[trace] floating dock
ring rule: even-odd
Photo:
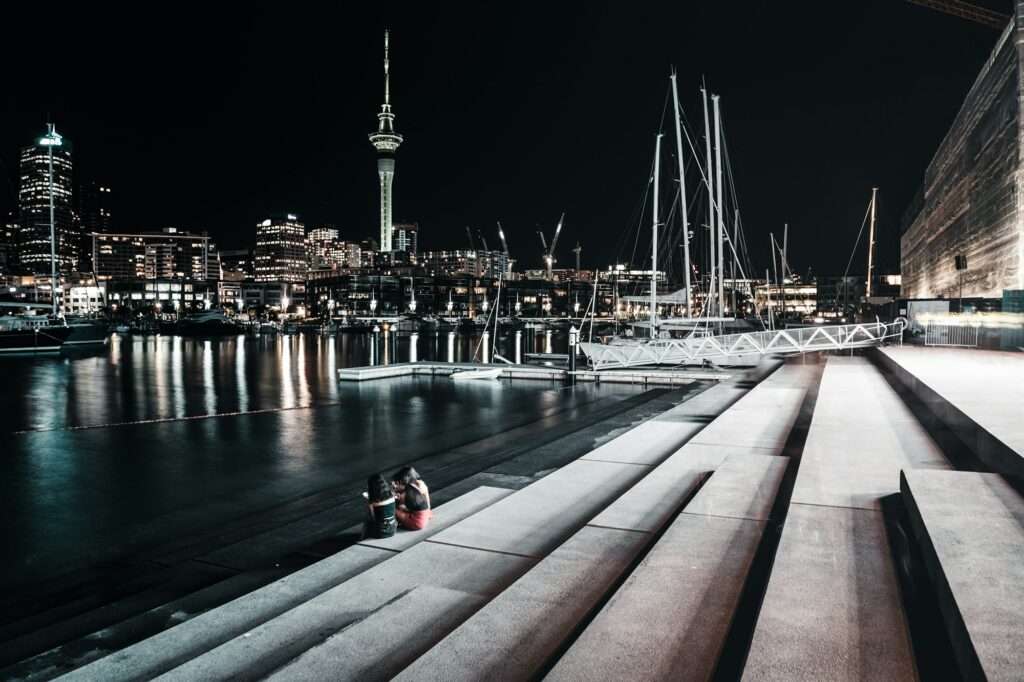
[[[573,372],[565,368],[540,365],[532,365],[426,362],[409,362],[384,365],[356,367],[337,370],[339,381],[360,382],[414,376],[447,377],[457,371],[486,368],[501,368],[500,379],[525,380],[536,380],[562,382],[574,377],[577,382],[625,383],[668,387],[685,385],[700,380],[726,380],[732,376],[731,372],[716,370],[631,369],[611,371],[597,371],[584,369]]]

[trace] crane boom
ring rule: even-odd
[[[906,0],[910,3],[926,7],[978,23],[1000,30],[1004,28],[1010,20],[1009,16],[959,0]]]
[[[498,233],[502,243],[504,253],[507,257],[508,253],[507,241],[499,220],[497,224],[498,228]]]
[[[547,243],[542,231],[538,229],[538,234],[542,242],[544,253],[545,256],[549,255],[549,251]]]
[[[558,239],[563,224],[564,218],[564,211],[560,218],[555,231],[551,244],[549,255],[552,256],[554,252],[556,243]]]
[[[484,251],[489,251],[489,247],[483,234],[482,230],[478,230],[478,237],[482,243]]]
[[[476,250],[475,244],[473,240],[472,234],[469,226],[467,224],[466,228],[466,233],[469,240],[470,248],[473,252]]]

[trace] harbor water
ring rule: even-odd
[[[357,483],[373,472],[390,473],[400,465],[535,420],[547,412],[642,390],[628,385],[584,385],[572,387],[542,382],[453,382],[447,379],[411,378],[352,384],[338,382],[336,369],[371,363],[416,360],[469,361],[480,337],[437,332],[414,335],[318,334],[269,335],[206,339],[175,336],[115,336],[102,349],[67,351],[49,356],[1,357],[0,430],[4,437],[0,465],[0,525],[8,547],[0,571],[0,584],[5,592],[65,572],[104,564],[325,490]],[[529,330],[502,336],[498,351],[510,358],[530,352],[565,353],[565,333]]]

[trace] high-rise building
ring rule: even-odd
[[[77,216],[83,230],[87,233],[112,231],[112,191],[109,186],[90,181],[79,183],[76,196]]]
[[[51,211],[50,172],[52,160],[52,200],[56,264],[57,274],[70,272],[78,268],[80,242],[73,218],[72,155],[70,143],[57,134],[51,125],[51,132],[31,145],[22,149],[20,158],[19,227],[15,242],[16,268],[28,274],[51,274]]]
[[[251,249],[237,249],[233,250],[221,250],[219,253],[224,281],[236,281],[253,280],[255,276],[253,261],[253,253]]]
[[[392,250],[392,237],[393,215],[392,191],[395,163],[395,154],[403,139],[394,129],[394,115],[391,111],[389,79],[389,34],[386,30],[384,40],[384,102],[378,117],[378,130],[368,136],[377,153],[377,164],[380,187],[380,251],[387,252]]]
[[[393,249],[414,254],[418,253],[418,223],[396,223],[393,227]]]
[[[306,235],[305,243],[306,247],[306,260],[308,269],[329,269],[336,263],[333,252],[339,237],[339,231],[332,226],[327,225],[310,229]]]
[[[453,250],[449,251],[434,251],[424,252],[418,260],[427,275],[440,276],[468,275],[479,277],[488,277],[496,279],[503,276],[507,277],[508,267],[508,258],[503,252],[494,250]]]
[[[219,266],[214,257],[211,263],[209,238],[205,233],[194,234],[171,227],[159,231],[132,233],[90,233],[93,268],[97,278],[110,280],[137,279],[172,279],[199,280],[216,279],[219,272]]]
[[[296,214],[280,214],[266,219],[257,225],[257,239],[254,254],[255,281],[296,282],[305,282],[307,270],[306,264],[305,229]]]
[[[93,271],[91,233],[106,233],[112,231],[111,211],[112,191],[109,186],[90,181],[78,183],[75,189],[76,208],[75,212],[76,228],[81,236],[79,269],[84,272],[89,272]]]

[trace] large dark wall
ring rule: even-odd
[[[954,255],[966,254],[968,266],[963,279],[963,296],[1001,298],[1003,290],[1024,288],[1021,250],[1024,244],[1024,207],[1021,203],[1021,47],[1018,31],[1024,9],[1024,1],[1017,4],[1015,21],[1005,30],[991,56],[972,87],[950,129],[926,170],[921,193],[905,218],[906,229],[901,238],[902,292],[908,298],[957,297],[961,278],[954,265]]]

